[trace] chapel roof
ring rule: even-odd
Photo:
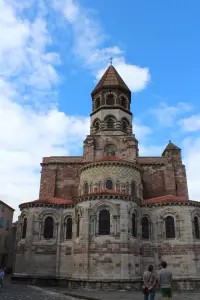
[[[149,204],[162,203],[181,202],[185,202],[190,201],[185,197],[181,196],[165,195],[166,196],[162,196],[149,199],[145,200],[144,199],[144,204]]]
[[[48,197],[50,198],[43,199],[39,199],[28,202],[23,203],[18,207],[20,207],[31,204],[33,205],[36,204],[45,204],[62,205],[71,205],[73,203],[71,199],[67,200],[62,198],[52,197]]]
[[[117,71],[114,67],[113,65],[110,65],[103,75],[98,83],[92,92],[92,94],[96,93],[99,89],[106,87],[106,88],[113,87],[113,86],[116,87],[122,88],[129,92],[130,92],[130,90],[121,77]]]

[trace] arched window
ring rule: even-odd
[[[109,117],[109,119],[108,117],[106,121],[107,127],[107,129],[114,129],[115,125],[115,119],[113,117]]]
[[[120,182],[118,180],[116,183],[116,191],[120,192]]]
[[[93,124],[93,126],[95,130],[95,132],[99,131],[100,129],[100,121],[99,120],[95,120]]]
[[[145,239],[149,239],[150,235],[150,231],[149,220],[147,217],[143,217],[142,220],[142,238]]]
[[[110,235],[110,214],[108,210],[104,209],[105,210],[101,210],[99,214],[99,235]]]
[[[134,197],[136,196],[136,184],[133,180],[131,183],[131,196]]]
[[[137,236],[137,231],[136,220],[136,216],[134,212],[132,215],[132,236],[135,237]]]
[[[106,182],[106,189],[111,190],[113,190],[113,184],[112,180],[108,179]]]
[[[109,105],[114,105],[115,103],[115,99],[113,94],[111,93],[107,95],[106,98],[106,104]]]
[[[25,239],[26,238],[27,224],[27,218],[24,218],[22,228],[22,239]]]
[[[199,239],[200,238],[199,225],[198,217],[196,215],[194,218],[194,228],[195,238]]]
[[[122,107],[127,108],[127,99],[123,96],[121,96],[121,97],[120,101],[121,99],[120,103]]]
[[[66,239],[68,240],[72,239],[72,219],[70,216],[68,219],[67,217],[66,228]]]
[[[123,131],[127,131],[129,124],[128,120],[124,119],[122,121],[122,129]]]
[[[84,186],[84,193],[86,196],[89,192],[89,187],[88,183],[85,183]]]
[[[126,194],[129,194],[129,183],[127,181],[126,186]]]
[[[48,217],[45,219],[44,228],[44,237],[45,239],[49,239],[53,238],[54,225],[54,221],[52,217],[48,216],[50,217]]]
[[[170,216],[168,216],[167,218],[166,216],[165,222],[166,234],[166,238],[175,238],[175,229],[174,218]]]
[[[104,150],[105,157],[106,156],[115,156],[116,154],[116,146],[112,144],[110,144],[106,146]]]
[[[77,226],[76,230],[77,228],[76,235],[78,238],[80,234],[80,218],[78,215],[77,222]]]
[[[95,109],[98,109],[99,108],[101,103],[100,102],[100,97],[98,97],[95,101]]]

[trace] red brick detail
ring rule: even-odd
[[[138,163],[142,165],[144,164],[145,165],[151,164],[150,165],[156,164],[160,165],[158,164],[162,164],[166,165],[167,163],[167,159],[164,157],[138,157],[137,160]]]
[[[83,156],[58,156],[60,157],[56,156],[51,156],[53,157],[44,157],[42,163],[42,164],[55,163],[81,163],[83,160]]]
[[[39,196],[40,200],[42,198],[47,199],[55,196],[55,192],[56,176],[56,167],[53,168],[48,166],[43,166],[41,174],[40,190],[40,194]]]
[[[103,156],[102,158],[98,159],[96,159],[96,162],[111,161],[127,161],[119,158],[120,157],[112,156]]]
[[[65,164],[67,165],[58,165],[57,168],[56,181],[55,192],[55,196],[61,198],[67,199],[71,199],[77,197],[78,195],[78,187],[79,183],[78,170],[80,168],[80,164],[75,164],[69,165]]]
[[[157,247],[152,246],[150,243],[146,243],[141,246],[140,253],[142,257],[153,257],[155,253],[158,253],[158,255],[161,259],[162,256],[170,255],[169,256],[177,255],[178,256],[182,255],[186,255],[189,253],[194,253],[194,257],[197,253],[197,255],[200,255],[200,245],[187,244],[179,245],[172,245],[168,243],[164,243],[161,245],[160,245]]]

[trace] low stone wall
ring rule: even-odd
[[[13,274],[11,277],[12,282],[15,283],[32,285],[49,286],[60,286],[65,287],[71,290],[90,290],[107,291],[118,290],[137,291],[141,291],[142,281],[140,278],[133,280],[93,280],[87,281],[89,280],[83,280],[67,278],[59,278],[48,276],[42,276],[40,277],[32,275],[20,274]],[[180,291],[200,291],[200,278],[191,278],[179,279],[177,278],[173,280],[173,290]]]

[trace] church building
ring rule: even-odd
[[[192,288],[200,283],[200,202],[189,200],[185,167],[182,162],[181,149],[170,141],[160,156],[148,157],[140,156],[138,141],[132,129],[131,92],[114,67],[110,65],[91,94],[92,102],[92,111],[90,117],[90,133],[83,142],[83,156],[44,157],[42,163],[39,199],[20,205],[21,214],[19,218],[17,233],[18,237],[15,268],[13,276],[15,280],[27,280],[34,282],[38,280],[52,280],[56,282],[64,282],[68,287],[126,289],[140,289],[142,273],[150,263],[158,270],[161,260],[166,260],[173,275],[175,285],[181,289]]]

